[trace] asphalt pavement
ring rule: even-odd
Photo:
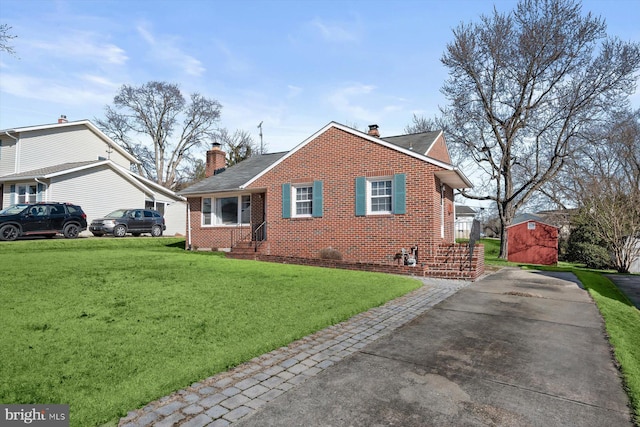
[[[504,269],[463,289],[398,329],[364,347],[234,422],[234,426],[589,426],[632,426],[627,398],[605,334],[603,321],[593,301],[571,273],[547,273],[508,269]]]
[[[611,275],[606,275],[627,297],[635,306],[637,308],[640,310],[640,275],[635,275],[609,274]]]

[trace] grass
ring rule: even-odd
[[[185,252],[183,240],[172,238],[140,238],[97,239],[16,241],[0,244],[0,312],[3,326],[0,330],[0,401],[4,403],[70,403],[71,426],[94,426],[106,423],[114,424],[128,411],[323,328],[390,300],[418,287],[421,283],[409,278],[379,274],[225,259],[221,254]]]
[[[620,367],[635,416],[635,423],[640,426],[640,311],[632,305],[610,280],[598,273],[575,269],[574,273],[587,289],[595,301],[605,321],[605,325],[609,339],[613,347],[615,356],[619,363]]]

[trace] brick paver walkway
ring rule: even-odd
[[[140,410],[133,411],[120,420],[119,427],[164,427],[178,425],[185,427],[216,427],[229,425],[346,357],[360,350],[370,343],[400,327],[469,284],[468,282],[433,279],[424,279],[424,286],[404,296],[389,302],[382,306],[357,315],[346,321],[317,332],[276,350],[251,360],[229,371],[218,374],[149,404]]]

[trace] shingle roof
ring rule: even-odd
[[[177,193],[183,195],[200,194],[204,193],[215,192],[239,190],[241,186],[247,182],[288,153],[286,152],[272,153],[253,156],[230,167],[223,172],[204,179],[193,185]]]
[[[546,221],[541,217],[535,214],[527,213],[519,215],[518,215],[513,219],[511,224],[508,228],[512,227],[521,223],[532,221],[534,221],[549,225],[556,227],[558,227],[552,224],[551,224]]]
[[[468,206],[464,205],[460,205],[456,204],[455,208],[457,216],[458,215],[473,215],[478,214],[476,210]]]
[[[92,161],[75,162],[67,163],[46,167],[23,172],[1,176],[0,175],[0,180],[5,180],[17,178],[38,177],[42,177],[53,174],[89,165],[96,163],[103,162],[102,160],[90,160]]]
[[[440,131],[431,131],[422,133],[385,137],[381,138],[382,140],[406,149],[414,151],[425,156],[427,151],[440,133]]]

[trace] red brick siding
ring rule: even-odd
[[[451,163],[451,161],[444,137],[445,136],[441,135],[440,136],[433,145],[426,155],[432,158],[443,162],[449,164]]]
[[[468,259],[468,247],[461,245],[452,245],[454,240],[453,189],[444,185],[444,239],[441,235],[441,182],[433,174],[441,168],[335,128],[330,128],[250,185],[248,190],[255,189],[259,192],[252,195],[252,223],[258,225],[266,216],[267,226],[267,239],[256,253],[251,247],[237,249],[233,255],[237,257],[303,264],[450,278],[476,279],[484,270],[483,249],[477,250],[470,266]],[[355,177],[390,177],[398,173],[406,174],[406,214],[355,216]],[[282,183],[311,183],[315,180],[323,181],[323,216],[319,218],[282,218]],[[188,199],[191,213],[191,236],[193,249],[214,249],[231,247],[235,227],[201,227],[201,197]],[[393,257],[403,248],[407,250],[416,245],[419,251],[418,265],[414,267],[400,266]],[[329,247],[337,250],[344,256],[341,261],[319,259],[319,251]]]
[[[468,245],[450,244],[443,244],[438,246],[438,264],[428,265],[419,264],[413,267],[397,264],[384,264],[322,259],[316,258],[307,258],[288,256],[265,255],[259,252],[255,253],[251,247],[241,253],[231,252],[228,256],[239,259],[250,259],[271,262],[353,270],[409,275],[413,276],[452,279],[469,280],[473,281],[479,278],[484,272],[484,245],[476,245],[471,262],[469,260],[469,249]]]
[[[240,228],[235,226],[202,226],[202,214],[201,209],[202,201],[202,197],[190,197],[186,200],[189,206],[190,214],[191,244],[191,248],[195,250],[200,249],[212,249],[214,250],[230,248],[234,239],[237,240],[242,236],[246,235],[251,232],[250,226],[244,226]],[[189,239],[185,244],[189,245]]]
[[[252,184],[252,188],[267,188],[267,239],[263,251],[268,255],[316,258],[321,249],[331,247],[339,251],[346,261],[378,263],[394,263],[394,255],[403,248],[408,249],[417,244],[420,249],[420,262],[434,258],[436,245],[443,241],[440,237],[440,185],[433,173],[440,168],[336,128],[330,128]],[[388,176],[395,173],[406,173],[406,215],[355,217],[355,178],[359,176]],[[283,219],[281,209],[283,183],[310,182],[314,180],[322,180],[324,188],[323,194],[324,208],[322,218],[299,218]],[[453,191],[447,187],[445,210],[445,239],[453,242]]]

